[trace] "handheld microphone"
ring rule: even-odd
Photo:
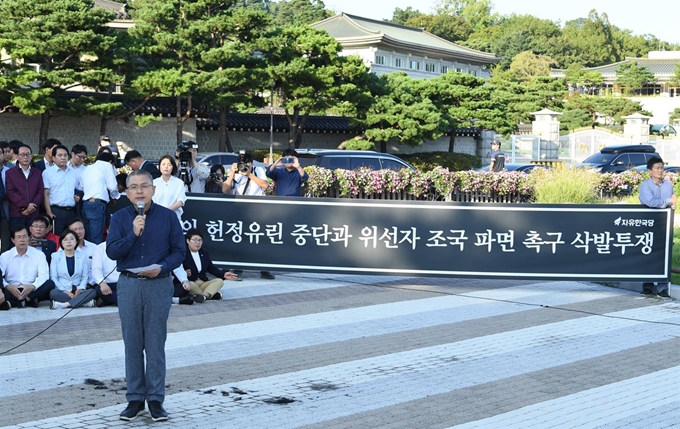
[[[144,201],[139,200],[136,204],[137,208],[137,211],[139,216],[143,216],[144,214],[144,209],[145,205]]]

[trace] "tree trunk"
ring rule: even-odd
[[[177,95],[176,100],[176,120],[177,118],[176,125],[176,144],[179,145],[183,140],[183,116],[181,110],[181,97]]]
[[[295,107],[291,116],[286,109],[286,116],[288,120],[289,124],[289,131],[288,148],[295,148],[298,138],[297,134],[298,132],[298,123],[297,125],[299,114],[299,110]]]
[[[451,132],[451,136],[450,137],[448,151],[449,153],[453,153],[454,152],[455,140],[456,131],[454,128]]]
[[[50,123],[51,115],[50,111],[48,110],[41,115],[41,121],[39,133],[38,145],[38,152],[42,151],[42,146],[48,137],[49,127]]]
[[[106,132],[109,119],[108,117],[104,116],[100,118],[100,136],[103,135],[107,135],[107,132]]]
[[[227,114],[228,106],[220,106],[219,117],[219,141],[218,152],[233,152],[233,148],[228,135],[227,124]]]
[[[380,152],[383,153],[387,153],[387,142],[385,141],[381,141],[380,144]]]

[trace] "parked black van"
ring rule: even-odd
[[[352,170],[361,167],[370,167],[376,170],[386,169],[399,170],[403,168],[416,170],[413,166],[395,155],[373,151],[353,150],[315,149],[298,149],[297,154],[298,160],[302,167],[312,165],[321,167],[332,170],[341,169]]]
[[[613,173],[618,173],[646,164],[649,159],[654,156],[659,156],[654,146],[639,144],[637,145],[613,145],[602,148],[599,153],[592,155],[576,166],[581,167],[594,169],[602,173],[612,172]]]

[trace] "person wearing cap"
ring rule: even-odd
[[[282,156],[267,169],[266,173],[267,177],[271,178],[276,184],[275,191],[277,196],[301,196],[301,190],[302,184],[308,180],[309,176],[300,165],[297,157],[297,153],[292,147],[284,150]],[[284,162],[285,161],[293,161],[291,162]]]
[[[116,145],[112,145],[110,139],[108,135],[100,136],[99,148],[97,154],[99,154],[103,151],[108,150],[114,157],[115,164],[114,167],[117,168],[122,167],[119,157],[119,152]]]
[[[497,140],[493,140],[491,147],[492,147],[491,162],[489,167],[489,171],[495,172],[499,172],[505,170],[505,163],[506,157],[505,153],[501,149],[501,142]]]
[[[97,155],[95,163],[86,167],[82,175],[80,187],[83,189],[83,216],[85,223],[86,239],[95,244],[100,244],[103,240],[107,213],[106,208],[111,198],[116,199],[119,197],[118,186],[115,176],[115,161],[113,155],[107,151],[103,151]]]

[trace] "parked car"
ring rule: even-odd
[[[224,166],[226,172],[228,172],[232,164],[237,162],[238,158],[238,153],[220,152],[213,152],[211,153],[205,153],[197,155],[197,162],[211,167],[214,165],[220,164]],[[254,166],[258,167],[267,168],[266,164],[258,161],[254,161]]]
[[[338,169],[352,170],[361,167],[371,167],[376,170],[385,169],[400,170],[404,168],[416,170],[413,166],[395,155],[384,153],[371,151],[351,150],[310,149],[297,150],[298,154],[298,160],[303,167],[313,165],[333,170]]]
[[[535,169],[550,169],[551,167],[547,165],[540,164],[536,164],[528,163],[530,164],[514,163],[505,163],[505,171],[515,171],[519,172],[528,173]],[[477,169],[477,171],[489,171],[489,165]]]
[[[668,124],[655,124],[650,126],[650,135],[671,136],[677,136],[677,131],[672,125]]]
[[[667,165],[663,167],[665,171],[673,173],[680,173],[680,166],[667,166]],[[647,167],[648,166],[644,165],[643,166],[639,166],[635,167],[635,170],[641,173],[644,172],[648,171]]]
[[[577,165],[577,167],[590,168],[602,173],[610,172],[619,173],[640,166],[646,166],[647,160],[654,156],[659,156],[654,146],[639,144],[637,145],[613,145],[602,148],[600,152],[592,155]]]

